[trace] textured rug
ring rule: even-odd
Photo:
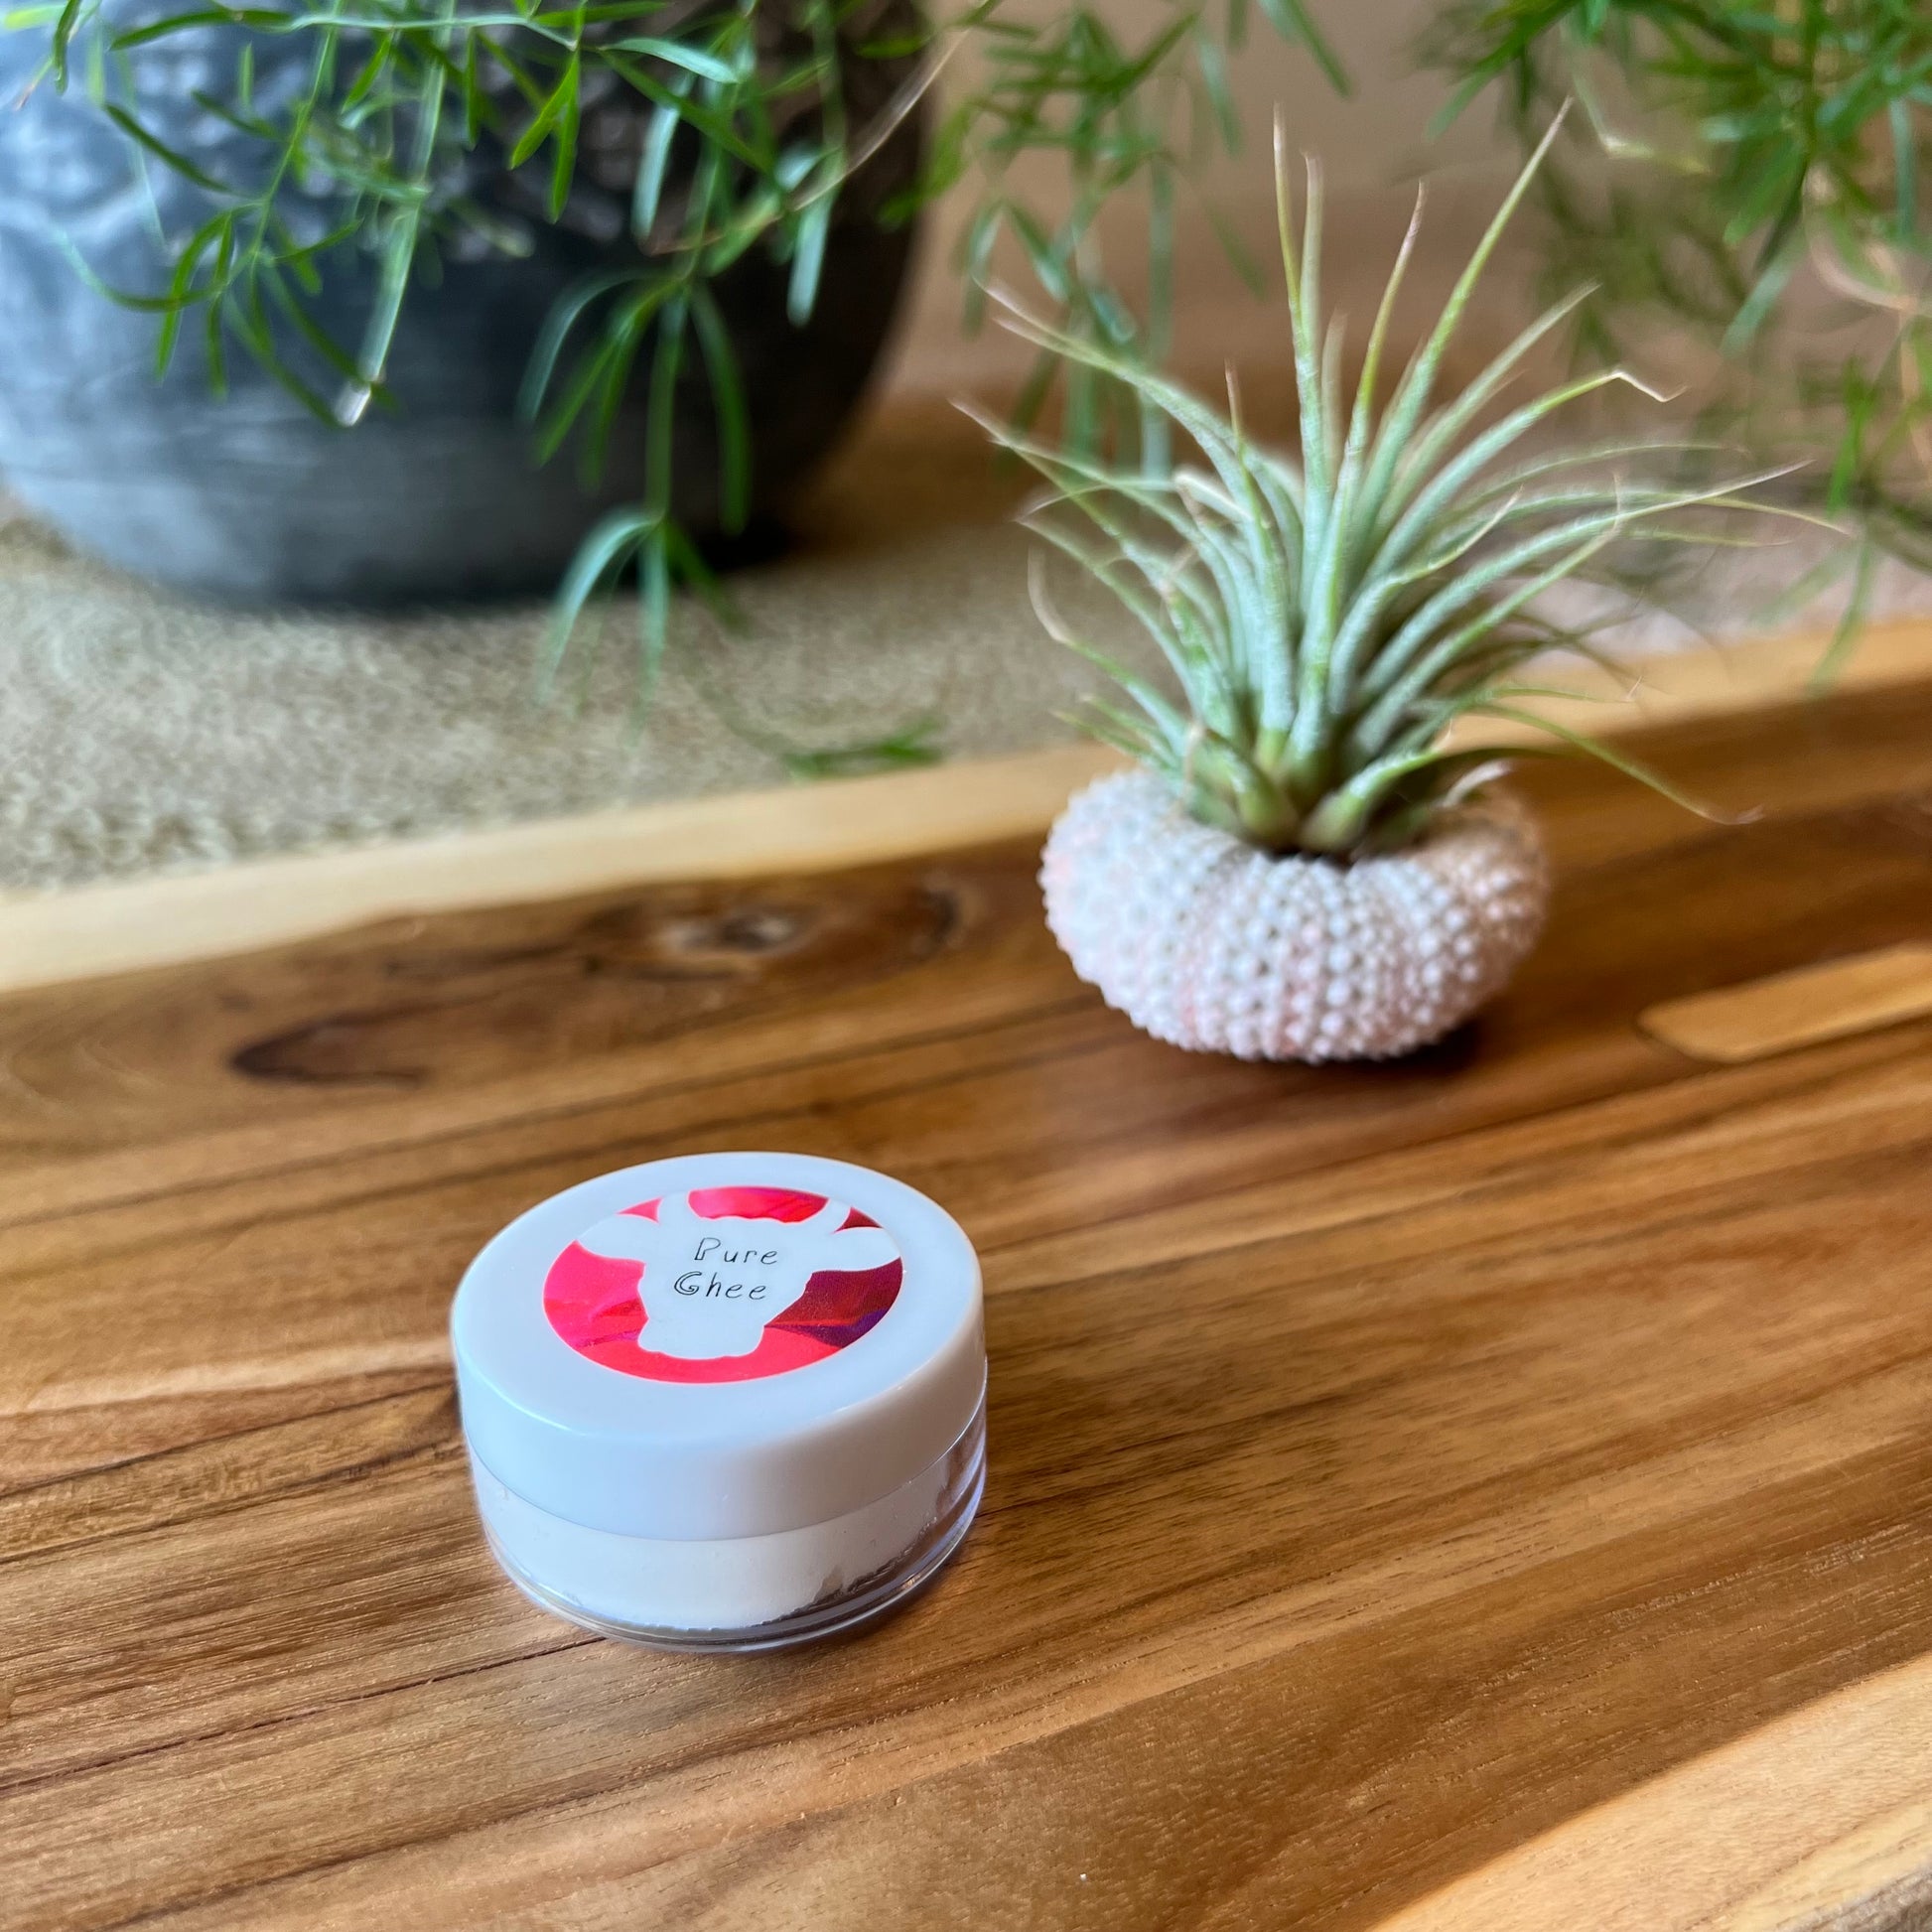
[[[536,696],[542,610],[447,612],[395,619],[201,609],[89,564],[17,515],[0,524],[0,887],[48,888],[336,845],[406,838],[785,781],[787,750],[840,748],[931,721],[935,745],[950,757],[1012,753],[1068,735],[1064,715],[1091,680],[1084,663],[1043,638],[1026,594],[1026,539],[996,517],[1010,488],[959,476],[940,446],[913,435],[870,449],[863,499],[842,497],[836,471],[813,511],[812,536],[797,553],[733,580],[747,624],[732,636],[690,612],[641,730],[625,612],[615,610],[601,653],[580,660],[548,703]],[[1773,589],[1803,565],[1802,547],[1720,555],[1681,596],[1691,616],[1720,633],[1747,628]],[[1877,611],[1932,612],[1932,585],[1897,573],[1879,584]],[[1620,639],[1631,650],[1661,649],[1695,634],[1680,624],[1648,620]],[[1131,650],[1131,642],[1070,586],[1060,600],[1104,641]],[[1827,603],[1794,618],[1808,626],[1830,619]]]
[[[1086,683],[1081,664],[1043,639],[1027,604],[1024,543],[1011,529],[971,526],[864,555],[806,556],[744,574],[733,585],[747,624],[732,636],[688,613],[640,730],[627,610],[614,608],[601,649],[569,666],[547,703],[536,692],[545,612],[535,608],[384,618],[203,610],[87,564],[18,519],[0,531],[0,887],[50,887],[333,845],[409,837],[785,781],[787,751],[841,749],[923,725],[947,757],[1012,751],[1067,734],[1059,718]]]

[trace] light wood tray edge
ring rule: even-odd
[[[47,894],[0,894],[0,992],[253,950],[384,919],[563,897],[658,881],[827,870],[1042,831],[1074,788],[1112,763],[1111,755],[1088,745],[1065,745],[1022,755],[874,777],[699,798],[415,841],[299,855]],[[1538,710],[1600,736],[1659,721],[1739,711],[1802,693],[1823,649],[1820,637],[1795,635],[1701,648],[1650,661],[1644,684],[1624,703],[1585,697],[1537,701]],[[1841,684],[1864,688],[1932,673],[1932,622],[1874,625],[1842,675]],[[1491,726],[1484,738],[1519,737]]]
[[[332,850],[48,894],[0,896],[0,991],[247,951],[381,920],[498,904],[549,899],[660,881],[821,871],[1034,832],[1048,822],[1074,788],[1109,764],[1109,754],[1080,743],[1014,757],[871,777],[696,798],[406,842]]]
[[[1923,1925],[1932,1897],[1932,1659],[1920,1658],[1830,1694],[1578,1816],[1465,1875],[1382,1923],[1378,1932],[1554,1932],[1554,1928],[1640,1928],[1649,1932],[1900,1932]]]

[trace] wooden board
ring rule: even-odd
[[[1042,832],[1073,789],[1116,760],[1094,744],[1076,741],[1011,757],[867,777],[680,800],[428,839],[280,857],[198,872],[167,874],[56,893],[0,893],[0,992],[238,952],[316,936],[370,920],[540,899],[690,877],[737,878],[865,864],[954,845]],[[1791,634],[1698,647],[1646,659],[1634,684],[1591,666],[1550,670],[1547,690],[1523,700],[1524,711],[1605,738],[1657,723],[1724,715],[1791,697],[1808,689],[1829,641],[1820,635]],[[1838,678],[1842,689],[1863,691],[1914,683],[1932,673],[1932,623],[1902,621],[1869,626]],[[1489,720],[1465,737],[1487,745],[1535,737],[1534,729]]]
[[[1932,1014],[1932,943],[1910,943],[1798,968],[1735,987],[1721,988],[1658,1004],[1641,1016],[1641,1026],[1664,1043],[1701,1058],[1733,1063]]]
[[[1644,751],[1751,823],[1714,827],[1588,768],[1533,774],[1561,874],[1552,932],[1511,992],[1473,1028],[1402,1065],[1311,1071],[1194,1059],[1139,1037],[1074,980],[1040,928],[1031,840],[980,845],[828,874],[652,885],[530,905],[422,916],[243,957],[0,998],[0,1920],[11,1926],[672,1928],[709,1932],[1255,1928],[1906,1927],[1932,1905],[1932,1019],[1722,1066],[1671,1049],[1637,1025],[1658,1004],[1932,937],[1932,682],[1672,728]],[[473,1523],[449,1401],[441,1323],[462,1263],[500,1222],[556,1187],[652,1154],[738,1145],[788,1146],[888,1167],[951,1206],[985,1253],[994,1462],[984,1515],[953,1571],[906,1615],[858,1642],[755,1661],[663,1658],[591,1639],[530,1609],[493,1573]]]

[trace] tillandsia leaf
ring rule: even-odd
[[[1395,679],[1349,732],[1351,746],[1370,757],[1399,726],[1404,715],[1464,663],[1484,640],[1540,595],[1571,576],[1622,534],[1627,524],[1620,514],[1570,548],[1561,551],[1545,571],[1523,579],[1473,620],[1438,638],[1405,674]]]
[[[1170,483],[1150,483],[1137,475],[1114,473],[1088,460],[1059,453],[1014,433],[969,402],[960,407],[1004,447],[1023,458],[1055,485],[1056,496],[1028,514],[1029,525],[1090,569],[1127,607],[1173,662],[1179,647],[1159,614],[1159,607],[1120,583],[1110,560],[1098,562],[1090,549],[1044,518],[1053,506],[1070,506],[1096,524],[1158,599],[1184,598],[1209,628],[1229,629],[1225,621],[1216,626],[1211,606],[1195,592],[1176,562],[1192,556],[1215,580],[1225,608],[1246,603],[1221,547],[1204,538],[1201,520],[1188,514],[1186,479]],[[1114,500],[1149,515],[1169,529],[1180,548],[1160,550],[1141,541],[1124,515],[1110,508]],[[1224,683],[1233,677],[1231,665],[1221,671]]]
[[[1088,489],[1056,495],[1022,517],[1023,525],[1062,550],[1117,595],[1133,616],[1153,631],[1175,597],[1188,598],[1196,596],[1173,550],[1157,550],[1143,543],[1124,518],[1115,515]],[[1098,546],[1050,512],[1073,505],[1108,540]],[[1139,584],[1121,583],[1118,576],[1123,566],[1141,579]]]
[[[1276,649],[1277,621],[1268,608],[1268,599],[1242,552],[1238,527],[1204,518],[1196,534],[1196,556],[1214,585],[1232,646],[1228,661],[1242,663],[1249,688],[1244,709],[1251,711],[1261,732],[1256,749],[1264,763],[1269,763],[1268,748],[1282,736],[1279,718],[1286,696],[1270,701],[1270,691],[1279,693],[1293,675],[1293,660],[1286,649]]]
[[[1112,559],[1098,554],[1070,533],[1049,524],[1034,526],[1036,534],[1077,562],[1134,616],[1162,652],[1194,712],[1218,726],[1234,706],[1233,682],[1219,658],[1189,650],[1187,626],[1173,621],[1171,612],[1120,580]],[[1076,639],[1051,609],[1036,558],[1030,566],[1030,590],[1036,615],[1050,636],[1115,674],[1111,658],[1103,662],[1090,647]],[[1142,703],[1141,690],[1124,685]]]
[[[1431,527],[1465,491],[1482,471],[1544,421],[1568,405],[1613,385],[1627,384],[1655,400],[1655,395],[1624,370],[1612,369],[1582,377],[1521,406],[1443,463],[1417,492],[1376,552],[1376,564],[1386,567],[1404,562],[1420,532]]]
[[[1327,500],[1327,429],[1321,415],[1322,390],[1319,373],[1319,327],[1315,319],[1318,285],[1322,188],[1320,169],[1311,158],[1307,164],[1307,209],[1303,235],[1298,242],[1288,171],[1286,119],[1278,112],[1275,128],[1276,192],[1280,253],[1289,301],[1291,345],[1301,417],[1303,474],[1309,507],[1306,514],[1311,540],[1318,540]]]
[[[1468,689],[1457,694],[1455,703],[1484,689],[1484,681],[1541,660],[1572,658],[1595,668],[1623,688],[1619,694],[1588,694],[1565,688],[1565,698],[1617,703],[1628,701],[1643,681],[1628,662],[1593,642],[1591,632],[1581,626],[1553,624],[1527,610],[1517,613],[1510,625],[1510,641],[1487,660],[1471,659]],[[1596,628],[1610,627],[1607,621]]]
[[[1391,641],[1381,630],[1397,597],[1420,579],[1405,565],[1429,532],[1440,529],[1454,543],[1466,525],[1440,521],[1459,496],[1465,497],[1483,470],[1522,436],[1561,407],[1618,379],[1615,371],[1566,386],[1519,409],[1449,463],[1380,545],[1362,578],[1335,644],[1329,702],[1338,710],[1352,706],[1370,672],[1371,658],[1384,662],[1391,651],[1399,653],[1411,638],[1408,626],[1398,630]],[[1531,520],[1541,512],[1533,499],[1507,500],[1498,525]],[[1450,600],[1461,590],[1477,590],[1507,572],[1493,566],[1480,581],[1448,586],[1438,595]],[[1625,500],[1613,491],[1585,499],[1616,507]],[[1508,488],[1513,480],[1506,476],[1497,486]]]
[[[1632,523],[1669,511],[1713,504],[1742,503],[1744,489],[1768,478],[1733,481],[1707,490],[1677,492],[1633,507],[1622,503],[1540,529],[1474,567],[1457,573],[1429,597],[1374,655],[1361,680],[1361,691],[1374,698],[1405,674],[1445,624],[1486,593],[1570,545],[1583,546],[1601,533],[1628,528]]]
[[[1159,742],[1171,746],[1186,738],[1187,721],[1151,683],[1104,652],[1074,637],[1063,635],[1055,639],[1085,658],[1117,683],[1143,712],[1147,728]]]
[[[1698,816],[1717,823],[1748,823],[1756,813],[1726,813],[1677,786],[1648,764],[1628,757],[1599,739],[1577,731],[1542,713],[1527,712],[1505,703],[1491,703],[1473,709],[1480,714],[1546,735],[1568,749],[1602,762]],[[1511,749],[1533,754],[1539,749],[1533,745]]]
[[[1159,599],[1120,579],[1120,553],[1093,544],[1058,523],[1042,518],[1029,518],[1024,526],[1079,565],[1092,579],[1114,596],[1161,647],[1176,674],[1184,683],[1191,670],[1184,652],[1178,647]],[[1041,615],[1042,627],[1058,641],[1068,641],[1059,634],[1063,626]],[[1030,585],[1037,581],[1030,575]]]
[[[1438,377],[1444,357],[1483,272],[1562,127],[1565,110],[1559,110],[1485,230],[1431,333],[1408,363],[1378,429],[1363,491],[1364,514],[1374,523],[1382,519],[1383,501],[1393,482],[1396,468],[1419,426]]]
[[[1478,483],[1465,500],[1467,507],[1517,489],[1535,479],[1592,470],[1634,459],[1685,461],[1694,458],[1724,454],[1737,457],[1743,454],[1734,442],[1674,438],[1633,440],[1617,439],[1585,443],[1539,458],[1520,461],[1498,478]]]
[[[1054,520],[1043,516],[1029,520],[1027,526],[1072,558],[1115,595],[1124,608],[1158,643],[1178,677],[1191,686],[1199,671],[1191,639],[1201,636],[1217,639],[1225,633],[1224,614],[1217,608],[1212,591],[1191,573],[1143,554],[1134,544],[1095,547]],[[1215,657],[1212,668],[1223,685],[1231,682],[1222,654]],[[1122,571],[1132,571],[1140,583],[1123,581]]]
[[[1267,507],[1252,467],[1242,461],[1239,436],[1227,422],[1183,388],[1098,343],[1066,333],[1029,314],[1013,297],[996,287],[991,293],[1004,310],[1004,324],[1015,334],[1054,352],[1068,362],[1107,374],[1154,402],[1193,440],[1229,491],[1251,507]]]
[[[1151,728],[1144,718],[1137,717],[1097,697],[1088,697],[1079,712],[1067,714],[1066,721],[1089,731],[1096,737],[1140,762],[1160,769],[1178,785],[1182,774],[1182,762],[1165,738]]]
[[[1174,487],[1131,475],[1124,476],[1079,455],[1054,449],[1018,433],[968,401],[957,405],[1003,448],[1035,469],[1052,487],[1052,494],[1025,512],[1029,516],[1044,514],[1055,506],[1069,507],[1087,518],[1123,547],[1152,583],[1168,576],[1173,555],[1137,542],[1122,511],[1113,507],[1116,500],[1163,523],[1180,544],[1190,542],[1194,529]]]
[[[1474,751],[1430,750],[1384,759],[1359,770],[1341,787],[1326,793],[1303,821],[1299,834],[1300,849],[1323,855],[1347,855],[1365,846],[1376,817],[1403,786],[1425,774],[1452,772],[1468,764],[1495,759],[1493,747]]]
[[[1342,466],[1348,482],[1351,502],[1366,458],[1375,421],[1376,394],[1381,362],[1399,294],[1421,233],[1426,204],[1426,187],[1419,186],[1413,211],[1379,302],[1366,345],[1352,404]],[[1352,564],[1359,560],[1352,555],[1348,561]]]
[[[1425,482],[1439,474],[1445,462],[1482,412],[1537,345],[1549,338],[1587,300],[1591,291],[1587,287],[1550,306],[1489,363],[1452,401],[1422,422],[1411,445],[1402,453],[1386,491],[1376,505],[1375,528],[1388,528],[1409,506]]]

